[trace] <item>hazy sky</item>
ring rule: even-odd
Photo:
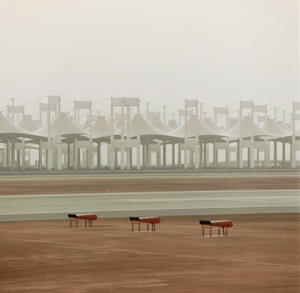
[[[143,103],[148,101],[154,105],[165,105],[184,99],[195,99],[212,106],[223,106],[242,100],[253,99],[255,103],[276,106],[299,100],[299,0],[159,0],[155,1],[135,0],[85,0],[81,1],[69,0],[50,1],[46,0],[0,0],[0,110],[5,109],[9,99],[33,103],[46,102],[46,95],[61,95],[63,103],[75,100],[91,100],[98,101],[113,97],[139,97]]]

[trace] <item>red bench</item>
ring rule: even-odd
[[[68,216],[70,219],[70,227],[72,227],[72,222],[74,222],[76,223],[76,227],[78,227],[78,219],[83,220],[85,220],[85,227],[87,227],[87,221],[89,221],[89,227],[92,227],[92,221],[96,220],[97,219],[97,215],[95,214],[68,214]]]
[[[225,232],[224,229],[227,229],[226,230],[226,236],[228,236],[228,228],[231,228],[233,225],[232,221],[228,220],[210,221],[204,220],[200,220],[199,222],[201,226],[202,232],[202,236],[205,236],[204,230],[207,229],[211,230],[210,231],[210,236],[212,236],[212,227],[218,227],[218,234],[220,237],[220,228],[222,228],[223,229],[223,236],[225,236]]]
[[[147,231],[149,231],[149,224],[152,224],[152,231],[155,232],[155,224],[159,224],[161,221],[159,217],[131,217],[128,219],[130,219],[132,227],[132,233],[134,230],[134,225],[138,225],[138,232],[140,232],[140,226],[141,222],[143,222],[147,223]]]

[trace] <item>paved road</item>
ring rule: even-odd
[[[98,217],[105,218],[136,216],[146,216],[155,215],[159,216],[194,215],[235,214],[268,213],[288,213],[300,211],[300,198],[299,190],[255,190],[253,191],[213,191],[169,192],[146,192],[124,193],[109,193],[62,194],[18,195],[0,197],[0,222],[13,221],[49,220],[56,219],[67,219],[67,213],[97,213]]]

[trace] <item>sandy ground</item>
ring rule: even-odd
[[[262,178],[257,177],[253,178],[199,178],[165,179],[153,178],[143,179],[122,179],[121,177],[117,179],[103,179],[99,180],[87,179],[83,180],[69,179],[53,181],[47,181],[37,177],[36,181],[0,181],[0,195],[29,194],[60,193],[90,193],[121,192],[141,192],[145,191],[149,192],[168,191],[190,191],[213,190],[260,190],[291,189],[299,189],[299,178],[296,174],[294,177],[286,178],[282,177]]]
[[[267,214],[263,215],[237,215],[225,216],[233,221],[234,225],[229,231],[229,237],[201,237],[200,219],[216,220],[225,218],[220,216],[163,217],[155,232],[131,232],[130,219],[98,219],[91,228],[84,228],[84,221],[79,222],[79,228],[69,226],[69,221],[55,221],[8,223],[0,223],[0,243],[1,247],[0,264],[0,292],[176,292],[300,292],[299,214]],[[143,224],[142,231],[147,227]]]
[[[295,214],[283,214],[208,216],[163,217],[155,232],[131,232],[130,219],[98,219],[91,228],[85,228],[83,220],[78,228],[69,226],[69,221],[52,221],[0,223],[0,292],[162,292],[300,292],[300,242],[299,213]],[[96,180],[90,179],[77,181],[73,180],[47,181],[37,177],[36,181],[0,181],[0,195],[54,193],[106,192],[109,186],[110,192],[146,191],[231,190],[280,189],[299,189],[299,177],[283,178],[261,178],[254,178],[188,178],[172,180],[168,179],[146,179],[134,180],[128,179]],[[229,231],[229,237],[202,237],[199,220],[226,219],[233,220],[234,226]]]

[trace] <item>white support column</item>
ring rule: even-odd
[[[43,166],[42,161],[42,139],[40,139],[39,142],[39,170],[42,170]]]
[[[113,106],[121,107],[121,139],[116,140],[113,136],[113,124],[111,124],[111,153],[110,151],[111,157],[111,161],[113,160],[114,154],[115,149],[120,147],[121,151],[121,169],[125,169],[125,150],[127,153],[127,163],[126,165],[129,169],[131,165],[131,146],[137,147],[137,169],[141,169],[140,152],[140,148],[141,144],[140,137],[140,102],[139,98],[127,98],[111,98],[111,122],[113,122]],[[130,121],[128,121],[127,126],[127,131],[128,133],[125,141],[124,124],[124,107],[127,107],[127,120],[130,120],[130,107],[134,106],[138,107],[137,108],[137,139],[130,141]],[[111,169],[115,168],[114,167],[112,161],[111,163]]]
[[[47,149],[47,170],[51,170],[52,169],[51,154],[51,120],[50,103],[50,96],[48,96],[48,110],[47,114],[48,132]]]
[[[166,142],[164,139],[163,144],[163,168],[166,168],[167,167],[166,154]]]
[[[121,170],[124,170],[125,168],[124,151],[125,153],[124,142],[124,101],[122,102],[121,111]]]
[[[101,146],[100,142],[97,142],[97,169],[99,170],[101,167]]]
[[[207,162],[207,166],[210,167],[210,145],[208,142],[206,152],[207,159],[206,162]]]
[[[141,168],[140,153],[140,144],[141,146],[140,137],[140,132],[141,134],[140,125],[140,101],[138,102],[137,111],[137,125],[138,123],[137,128],[138,132],[137,137],[137,169],[140,169]]]
[[[161,168],[161,141],[158,141],[159,149],[157,153],[157,167],[160,168]]]
[[[3,150],[0,150],[0,162],[2,167],[4,167],[3,160],[4,159],[3,154],[4,153]]]
[[[296,104],[297,103],[293,102],[293,107],[292,122],[291,120],[292,126],[292,137],[291,152],[290,156],[291,164],[291,168],[295,168],[296,166],[296,144],[295,135],[296,127],[295,123],[296,117]]]
[[[181,142],[178,142],[178,168],[181,168]]]
[[[111,151],[110,144],[107,144],[107,165],[109,168],[110,164],[110,158],[111,160],[110,153]]]
[[[126,139],[127,143],[126,154],[126,168],[128,169],[132,168],[130,167],[131,161],[131,154],[130,156],[131,150],[131,145],[129,148],[130,138],[130,125],[131,115],[130,110],[131,110],[129,106],[127,106],[127,128]]]
[[[239,168],[243,168],[243,117],[242,112],[243,108],[250,109],[251,109],[251,135],[252,141],[251,139],[250,143],[253,142],[253,147],[254,149],[253,132],[253,111],[253,102],[252,100],[250,101],[240,101],[239,123],[240,127],[239,136],[240,134],[239,141],[239,162],[238,166]],[[254,151],[253,153],[252,151],[253,156],[252,156],[254,159]],[[250,160],[248,157],[248,164]],[[248,151],[248,154],[251,153],[250,151]],[[254,165],[253,163],[253,167],[254,169]]]
[[[274,141],[274,168],[277,168],[277,141]]]
[[[77,150],[77,138],[74,139],[73,148],[73,169],[76,170],[77,170],[78,166]]]
[[[11,162],[10,157],[11,159],[10,148],[11,150],[10,146],[10,142],[8,139],[6,146],[6,166],[7,168],[11,167]]]
[[[250,149],[250,158],[247,159],[250,159],[250,169],[253,169],[254,167],[254,117],[253,104],[252,102],[251,113],[251,132]]]
[[[293,143],[291,143],[290,146],[290,168],[293,168]]]
[[[286,156],[285,147],[285,142],[283,142],[282,145],[282,167],[285,168],[285,160]]]
[[[114,168],[114,135],[113,118],[114,118],[113,115],[113,106],[112,102],[113,98],[111,98],[111,127],[110,144],[110,169],[113,170]]]
[[[239,136],[240,134],[238,148],[239,158],[239,162],[238,166],[241,170],[243,167],[243,146],[242,129],[242,122],[243,124],[242,117],[242,101],[240,101],[240,105],[239,120],[239,126],[240,124],[239,131]]]
[[[213,168],[217,168],[217,155],[216,142],[214,141],[212,145],[213,147]]]
[[[269,168],[270,164],[269,149],[269,143],[266,136],[265,135],[264,142],[264,168]],[[267,114],[267,110],[266,108],[265,115],[265,124],[267,124],[267,120],[268,118]]]
[[[199,168],[198,151],[198,101],[195,99],[189,100],[185,99],[185,108],[184,112],[185,120],[185,147],[184,164],[184,168],[188,170],[188,146],[187,141],[188,143],[188,137],[187,132],[188,134],[187,123],[187,117],[188,115],[193,116],[193,109],[188,110],[188,108],[195,108],[196,113],[195,116],[195,132],[193,135],[195,136],[195,140],[192,141],[193,145],[191,152],[195,152],[196,150],[197,158],[197,168]],[[193,164],[194,169],[195,168],[195,164]]]
[[[195,154],[195,169],[199,169],[199,145],[198,128],[198,118],[199,120],[198,115],[199,117],[198,112],[198,101],[196,104],[196,125],[195,142],[194,150]]]
[[[3,167],[6,167],[6,157],[5,148],[2,152],[2,161]]]
[[[187,141],[187,103],[185,99],[185,138],[184,145],[185,143],[184,154],[184,169],[188,169],[188,158]]]
[[[62,150],[61,133],[61,105],[60,107],[61,100],[59,96],[58,103],[58,126],[59,124],[58,131],[57,149],[57,170],[62,170]]]
[[[147,139],[146,142],[146,161],[145,168],[148,169],[149,169],[151,164],[150,163],[150,152],[149,143],[149,139]]]
[[[227,136],[226,141],[226,168],[229,168],[230,166],[230,156],[229,143],[229,139]],[[229,122],[229,108],[227,107],[226,125],[226,129],[228,130]]]
[[[188,151],[189,155],[189,164],[190,168],[194,168],[194,149],[189,149],[189,153]]]
[[[203,144],[203,168],[206,168],[207,166],[207,144],[205,141]]]
[[[175,144],[176,143],[172,142],[172,168],[175,168]]]
[[[202,142],[200,143],[200,147],[199,154],[200,152],[199,157],[200,155],[200,160],[199,167],[202,168],[203,168],[203,143]]]
[[[22,170],[25,170],[26,166],[26,161],[25,157],[26,159],[25,150],[25,138],[22,138]]]
[[[12,139],[11,142],[11,157],[12,161],[11,166],[14,171],[15,167],[15,139]]]
[[[227,169],[230,168],[230,151],[229,144],[229,140],[230,139],[226,138],[226,151],[225,149],[226,153],[225,152],[226,159],[225,157],[226,163],[226,167]]]
[[[29,148],[27,149],[28,155],[28,165],[32,164],[31,163],[31,149]]]
[[[92,135],[89,135],[89,140],[88,157],[88,169],[93,169],[93,144]],[[91,134],[92,130],[92,121],[93,117],[92,112],[92,101],[90,101],[90,106],[89,111],[90,109],[89,122],[89,131]]]
[[[67,146],[67,169],[69,169],[71,165],[71,154],[70,143],[68,143]]]

